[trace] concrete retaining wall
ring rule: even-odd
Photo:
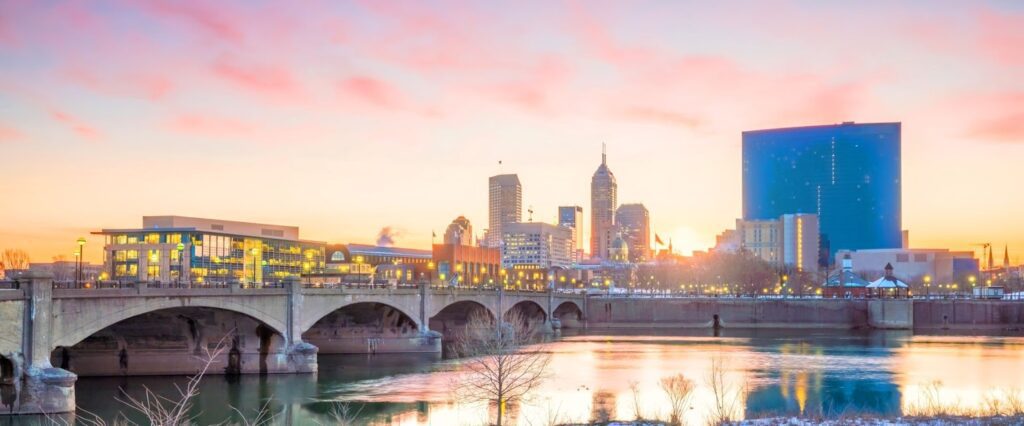
[[[867,302],[863,300],[828,299],[816,300],[783,300],[711,298],[657,299],[595,298],[588,301],[586,316],[588,327],[713,327],[717,316],[719,326],[741,328],[853,328],[868,326],[868,315]]]
[[[914,300],[914,327],[920,329],[942,329],[987,330],[1019,329],[1024,328],[1024,303],[1019,301],[979,300]]]

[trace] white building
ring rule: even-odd
[[[880,266],[890,264],[899,271],[901,277],[913,283],[924,282],[926,276],[928,281],[938,284],[950,283],[955,281],[961,276],[978,275],[978,262],[974,257],[974,253],[967,251],[959,252],[946,249],[870,249],[868,250],[839,250],[836,255],[837,264],[844,256],[849,255],[853,262],[853,269],[855,273],[870,276],[876,276],[884,273]]]
[[[501,253],[503,267],[517,269],[548,269],[552,267],[571,267],[573,260],[573,252],[572,229],[567,227],[544,223],[534,222],[507,223],[504,227],[502,248]]]
[[[814,214],[785,214],[778,219],[768,220],[737,220],[736,238],[741,248],[749,251],[763,260],[779,268],[788,268],[813,273],[818,271],[819,231],[818,217]],[[726,241],[718,241],[724,247]]]

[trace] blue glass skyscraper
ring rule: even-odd
[[[830,258],[838,249],[898,248],[902,246],[901,203],[901,123],[876,123],[866,124],[842,123],[844,124],[760,130],[743,132],[743,219],[776,219],[783,214],[800,213],[815,213],[819,215],[823,258]]]

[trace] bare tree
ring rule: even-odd
[[[486,313],[472,313],[465,328],[456,339],[454,350],[457,355],[464,358],[461,364],[464,371],[453,385],[456,397],[461,401],[495,403],[497,407],[496,425],[502,425],[508,405],[519,403],[542,382],[550,358],[543,345],[534,344],[538,327],[518,311],[513,310],[506,317],[506,321],[498,324]]]
[[[734,416],[742,407],[743,401],[745,397],[745,388],[739,385],[729,383],[726,379],[726,373],[723,359],[719,355],[712,359],[711,369],[706,378],[707,385],[712,392],[713,401],[712,410],[708,418],[708,423],[716,425],[734,421]]]
[[[634,410],[634,414],[635,420],[643,420],[642,407],[642,401],[640,393],[640,386],[638,381],[631,381],[629,384],[632,396],[632,401]]]
[[[203,377],[217,358],[221,356],[227,348],[227,340],[234,335],[233,331],[226,334],[217,344],[213,350],[204,346],[203,364],[195,375],[191,376],[184,387],[176,386],[179,395],[175,398],[163,396],[155,393],[146,386],[142,397],[133,397],[126,394],[125,399],[115,398],[121,403],[145,416],[149,424],[155,426],[173,426],[195,424],[195,419],[190,412],[193,405],[193,400],[199,393],[199,385]]]
[[[26,251],[19,249],[5,249],[0,256],[0,268],[5,271],[22,269],[28,269],[30,261],[29,255]]]
[[[662,378],[660,382],[660,386],[665,393],[669,400],[670,406],[670,422],[675,425],[681,425],[683,421],[683,417],[688,406],[694,390],[696,387],[695,383],[681,373],[676,375]]]

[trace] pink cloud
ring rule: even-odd
[[[647,49],[623,45],[614,38],[609,28],[603,23],[598,21],[592,16],[584,5],[574,2],[569,5],[569,26],[586,49],[609,64],[620,67],[628,67],[638,62],[647,62],[653,59],[654,53]]]
[[[219,137],[230,136],[238,136],[252,134],[256,129],[250,124],[232,118],[193,114],[184,114],[175,117],[167,123],[167,127],[174,131],[190,134]]]
[[[951,97],[944,103],[945,113],[958,115],[965,123],[965,136],[980,139],[996,142],[1024,143],[1024,92],[1007,92],[1005,93],[989,93],[960,95]]]
[[[93,126],[88,124],[64,111],[50,107],[49,111],[50,115],[53,119],[66,125],[75,133],[82,138],[92,140],[96,140],[100,138],[100,132]]]
[[[24,139],[24,135],[19,130],[15,128],[2,123],[0,123],[0,143],[7,142],[11,142]]]
[[[682,127],[692,129],[697,127],[701,124],[702,120],[695,116],[674,111],[651,107],[633,107],[624,109],[621,113],[622,116],[628,119],[653,122],[678,127]]]
[[[365,103],[384,108],[393,108],[398,107],[400,103],[398,92],[395,88],[386,82],[369,76],[356,76],[342,80],[337,87],[342,96],[350,96],[356,98]]]
[[[269,96],[279,100],[295,100],[303,97],[301,87],[289,69],[274,65],[241,64],[234,60],[222,57],[213,63],[212,70],[214,75],[244,90]]]
[[[978,21],[980,36],[976,44],[981,50],[998,63],[1011,66],[1024,66],[1024,13],[1004,12],[997,12],[989,8],[981,8],[978,13]]]
[[[73,83],[85,88],[104,95],[119,96],[137,96],[146,98],[154,101],[162,99],[175,88],[174,83],[164,76],[155,74],[149,74],[137,71],[128,71],[120,76],[107,73],[98,73],[82,67],[72,67],[63,72],[63,75]]]
[[[224,4],[219,2],[189,1],[176,1],[154,0],[143,3],[157,18],[174,19],[181,20],[221,40],[237,44],[242,43],[244,39],[243,32],[231,18],[238,14],[218,10],[214,5]]]

